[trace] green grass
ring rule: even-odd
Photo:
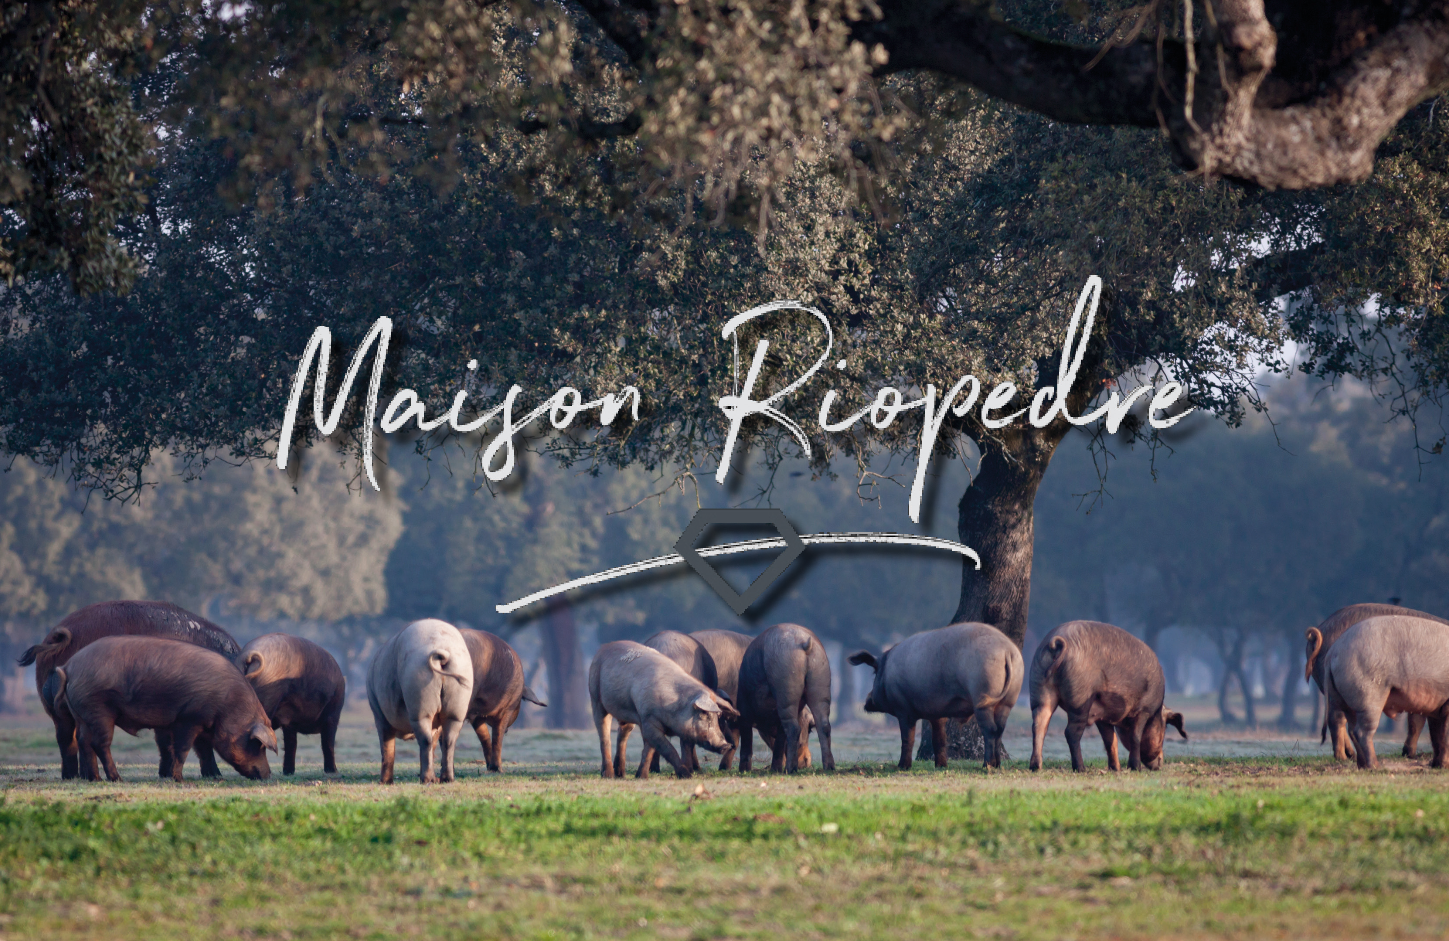
[[[310,772],[304,781],[89,784],[17,783],[0,806],[0,936],[43,937],[489,938],[879,938],[1442,937],[1449,933],[1449,775],[1401,760],[1391,772],[1363,774],[1316,758],[1206,759],[1170,763],[1162,773],[1073,775],[1058,762],[1035,776],[1018,763],[991,776],[965,763],[941,773],[921,764],[905,775],[876,763],[791,778],[759,774],[608,782],[583,774],[469,775],[451,786],[376,785],[370,765],[347,765],[340,783]]]

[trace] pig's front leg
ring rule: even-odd
[[[1111,771],[1116,772],[1120,771],[1120,762],[1118,748],[1118,740],[1116,728],[1109,722],[1104,719],[1096,723],[1107,757],[1108,766]]]
[[[640,727],[646,745],[645,754],[640,764],[637,776],[642,779],[648,777],[648,763],[651,751],[657,751],[674,769],[677,778],[688,778],[692,776],[692,770],[675,749],[662,725],[656,721],[646,720]]]

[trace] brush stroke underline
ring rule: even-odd
[[[824,533],[798,537],[805,545],[838,544],[892,544],[941,549],[972,559],[978,571],[981,566],[980,557],[969,547],[949,540],[932,537],[889,533]],[[686,562],[681,555],[675,553],[617,567],[577,579],[531,594],[511,603],[496,605],[496,611],[501,614],[508,614],[539,601],[579,588],[602,583],[611,579]],[[736,542],[696,550],[699,555],[706,558],[774,548],[787,548],[786,540],[777,537]]]

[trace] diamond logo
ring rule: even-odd
[[[719,509],[699,509],[675,545],[675,550],[738,615],[742,615],[785,571],[805,549],[805,545],[781,509]],[[725,580],[700,554],[697,545],[707,529],[716,525],[769,525],[774,527],[786,543],[785,548],[769,567],[757,577],[743,593],[736,592]]]

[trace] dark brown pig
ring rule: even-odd
[[[946,723],[949,719],[975,717],[985,742],[985,767],[1001,767],[1001,740],[1009,714],[1018,697],[1025,673],[1020,651],[1008,637],[992,625],[968,622],[916,634],[877,657],[864,650],[848,657],[849,664],[869,664],[875,671],[875,683],[864,704],[866,711],[889,713],[899,720],[902,742],[899,769],[908,770],[912,764],[917,721],[924,718],[932,723],[936,767],[947,767]]]
[[[672,630],[656,632],[642,643],[646,646],[659,651],[679,665],[683,670],[716,692],[721,692],[715,663],[708,649],[697,638]],[[681,741],[681,754],[693,771],[699,771],[701,767],[693,742]],[[650,772],[659,771],[659,756],[656,751],[651,761]],[[724,733],[724,723],[721,721],[721,732]]]
[[[506,641],[489,632],[459,628],[472,658],[473,674],[472,697],[465,720],[476,732],[483,750],[488,771],[495,772],[501,771],[501,750],[503,736],[516,720],[524,700],[540,706],[547,706],[525,683],[524,669],[518,654]]]
[[[36,665],[36,689],[55,726],[57,742],[61,753],[62,778],[75,778],[78,772],[75,730],[68,719],[58,719],[43,691],[56,667],[63,665],[78,651],[100,638],[119,635],[164,637],[186,641],[234,660],[241,648],[224,629],[207,620],[166,602],[132,601],[114,601],[90,605],[71,613],[46,635],[42,642],[27,649],[18,661],[21,666]],[[219,777],[221,773],[209,747],[199,741],[196,746],[203,777]],[[172,746],[164,740],[165,730],[157,730],[161,777],[173,776],[170,761]]]
[[[1371,617],[1390,616],[1407,616],[1447,623],[1443,618],[1391,604],[1351,604],[1337,610],[1316,627],[1309,627],[1306,632],[1306,650],[1305,679],[1311,678],[1322,692],[1326,693],[1325,672],[1328,655],[1335,642],[1352,626]],[[1345,715],[1326,708],[1320,739],[1331,736],[1335,759],[1346,760],[1354,757],[1354,750],[1347,729]],[[1418,739],[1424,724],[1424,717],[1410,713],[1407,720],[1407,734],[1403,750],[1404,756],[1412,758],[1417,754]]]
[[[101,766],[111,782],[121,779],[109,747],[116,726],[133,735],[145,728],[165,731],[171,748],[172,778],[182,781],[184,760],[196,742],[204,740],[246,778],[263,779],[271,776],[265,749],[277,750],[275,734],[252,687],[228,658],[183,641],[151,637],[121,636],[96,639],[59,668],[54,703],[67,709],[75,723],[81,776],[88,780],[98,780]]]
[[[739,668],[745,651],[753,639],[749,635],[721,629],[694,631],[689,636],[702,644],[714,660],[719,683],[718,689],[733,702],[737,701]],[[725,718],[721,723],[721,729],[729,743],[721,755],[719,770],[728,771],[738,749],[740,733],[736,720]],[[807,743],[798,749],[799,767],[810,767],[811,754]],[[756,729],[765,743],[772,751],[775,743],[767,731]],[[809,716],[807,711],[807,727],[814,729],[813,717]],[[803,737],[808,739],[808,728]]]
[[[709,653],[714,663],[718,680],[717,688],[733,702],[738,702],[738,685],[739,667],[745,652],[753,638],[742,633],[725,630],[713,629],[692,632],[689,636],[702,644]],[[732,719],[721,721],[721,730],[729,744],[722,750],[719,771],[729,770],[737,750],[740,738],[740,732],[737,723]]]
[[[1066,734],[1074,771],[1086,771],[1079,741],[1088,724],[1095,723],[1103,740],[1111,770],[1120,771],[1117,741],[1119,735],[1127,748],[1131,770],[1144,767],[1155,770],[1161,767],[1166,724],[1172,724],[1186,740],[1181,714],[1164,709],[1165,681],[1160,662],[1150,647],[1126,631],[1112,625],[1093,621],[1070,621],[1053,630],[1039,644],[1030,666],[1030,693],[1033,717],[1033,749],[1029,767],[1039,771],[1047,725],[1059,705],[1068,715]]]
[[[769,628],[751,642],[742,659],[739,675],[740,772],[751,770],[754,728],[758,728],[772,739],[772,771],[796,772],[800,766],[799,752],[807,746],[808,725],[807,710],[814,721],[822,753],[822,768],[834,771],[829,714],[831,695],[831,676],[828,658],[818,636],[801,625],[786,623]]]
[[[239,660],[274,729],[283,730],[284,775],[294,774],[298,734],[320,734],[325,773],[336,774],[335,747],[336,731],[345,702],[346,681],[341,669],[331,654],[310,640],[281,633],[269,633],[250,642],[241,652]]]
[[[647,779],[652,749],[661,753],[681,779],[690,777],[693,771],[668,740],[673,736],[717,752],[727,744],[718,724],[721,716],[738,715],[734,707],[715,690],[704,685],[658,651],[632,641],[616,641],[601,646],[590,664],[589,687],[593,714],[599,738],[602,759],[601,772],[604,778],[622,777],[625,771],[627,738],[635,726],[640,727],[646,745],[636,776]],[[619,723],[617,746],[611,759],[609,739],[613,720]]]

